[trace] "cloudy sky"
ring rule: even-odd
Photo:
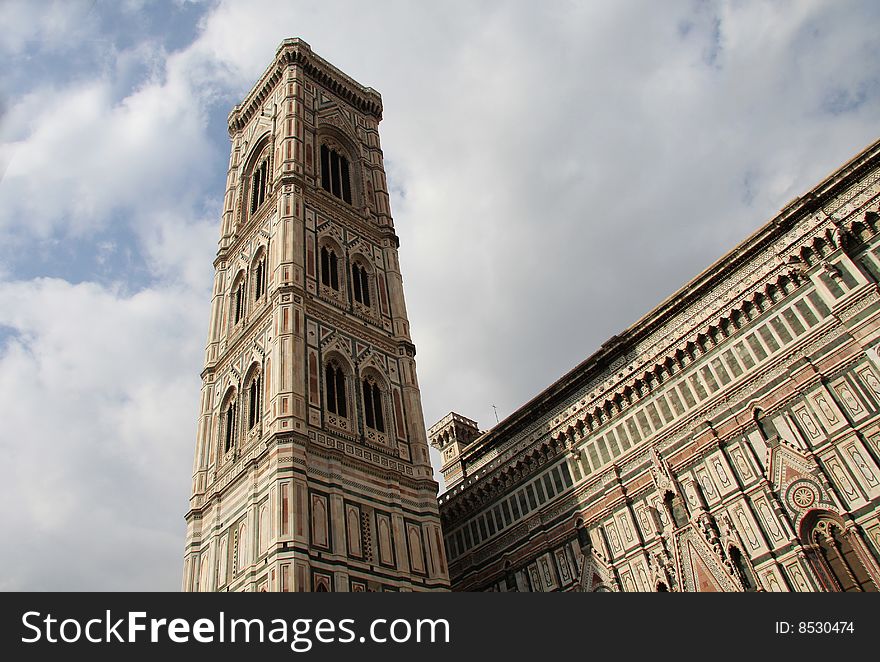
[[[212,272],[228,154],[225,116],[267,66],[282,38],[300,35],[319,54],[384,96],[382,137],[428,426],[453,408],[487,428],[522,404],[745,238],[786,204],[880,136],[880,2],[624,2],[572,1],[354,2],[147,2],[0,0],[0,400],[0,451],[6,471],[0,489],[4,544],[0,548],[0,589],[178,590]]]

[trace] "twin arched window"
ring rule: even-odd
[[[243,318],[245,311],[246,298],[245,293],[245,280],[243,276],[241,276],[234,289],[233,302],[233,324],[238,323]]]
[[[341,257],[333,246],[324,245],[320,250],[320,276],[321,284],[337,292],[340,292],[340,265]],[[371,307],[372,301],[370,279],[370,273],[367,267],[359,261],[353,261],[351,265],[351,287],[354,300],[364,306]]]
[[[332,413],[344,418],[348,418],[348,400],[347,375],[342,366],[335,358],[325,363],[325,397],[327,410]],[[366,426],[379,432],[385,433],[384,394],[376,379],[371,376],[367,376],[361,380],[361,391],[363,399],[364,419]]]
[[[337,361],[333,360],[326,364],[325,369],[326,401],[328,411],[344,418],[348,416],[347,400],[346,377],[341,367]]]
[[[234,445],[236,424],[237,403],[235,397],[230,397],[222,413],[222,425],[223,445],[224,453],[228,453]]]
[[[383,433],[385,432],[385,425],[384,421],[382,392],[377,383],[372,377],[367,377],[362,380],[362,387],[365,417],[365,422],[368,427]]]
[[[235,445],[238,434],[238,420],[239,402],[234,390],[227,398],[224,405],[221,409],[221,426],[220,430],[223,453],[229,453]],[[255,369],[244,391],[248,397],[243,409],[246,413],[247,431],[254,429],[261,418],[262,385],[263,381],[261,371]]]
[[[255,373],[250,382],[248,389],[248,430],[253,429],[256,425],[260,418],[261,386],[262,377],[259,373]]]
[[[234,281],[231,302],[231,319],[233,326],[244,318],[248,304],[247,285],[248,280],[244,271],[241,271]],[[267,291],[268,267],[265,249],[261,248],[257,258],[252,264],[250,272],[254,301],[259,301]]]
[[[352,201],[348,159],[334,148],[330,148],[326,144],[321,146],[321,180],[322,188],[336,197],[341,199],[350,205]]]
[[[339,273],[338,268],[339,258],[334,248],[323,245],[320,252],[321,264],[321,283],[326,286],[334,290],[339,291]]]
[[[257,301],[262,297],[266,290],[267,271],[266,258],[265,254],[262,254],[257,260],[253,267],[254,289],[254,300]]]
[[[353,291],[354,300],[368,307],[371,305],[370,300],[369,274],[367,268],[356,262],[352,264],[351,271]]]
[[[268,185],[269,165],[268,153],[264,153],[259,158],[256,165],[251,173],[250,182],[250,200],[249,211],[251,215],[258,210],[262,205],[266,198]]]

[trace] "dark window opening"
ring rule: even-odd
[[[349,173],[349,166],[347,158],[334,150],[322,144],[321,149],[321,180],[322,188],[333,195],[351,204],[351,193]]]
[[[373,380],[368,378],[363,380],[362,385],[365,415],[365,420],[367,427],[374,429],[380,432],[385,432],[385,427],[382,403],[382,394],[378,386]]]
[[[338,267],[338,258],[333,248],[321,247],[321,281],[323,285],[330,287],[339,292]]]
[[[265,256],[258,261],[258,262],[254,270],[254,299],[259,300],[266,291],[266,278],[267,276],[266,271]]]
[[[235,291],[234,300],[234,322],[237,323],[241,320],[244,314],[245,300],[245,286],[243,278],[239,283]]]
[[[264,159],[259,166],[255,168],[251,176],[251,196],[250,213],[253,214],[264,203],[266,196],[268,173],[268,159]]]
[[[347,417],[346,381],[344,373],[338,363],[332,361],[325,366],[325,374],[326,398],[328,411],[343,417]]]
[[[369,307],[371,303],[369,285],[369,279],[367,270],[359,264],[352,264],[352,280],[353,292],[355,300],[364,305]]]
[[[248,429],[253,429],[258,421],[259,417],[260,384],[261,378],[258,376],[252,380],[249,388],[248,415]]]
[[[234,439],[235,421],[235,400],[229,402],[224,415],[224,452],[229,452],[233,444]]]

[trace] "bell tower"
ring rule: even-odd
[[[411,340],[378,128],[382,113],[382,98],[319,57],[299,38],[282,42],[270,66],[228,119],[231,149],[212,296],[185,551],[183,589],[189,591],[416,591],[448,589],[447,567],[415,365],[415,348]]]

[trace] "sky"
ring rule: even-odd
[[[880,2],[866,1],[454,1],[191,2],[0,0],[0,338],[0,457],[8,470],[0,484],[0,513],[5,540],[0,549],[0,590],[179,590],[212,277],[229,149],[226,117],[271,61],[283,38],[301,36],[317,53],[384,97],[384,119],[380,127],[427,426],[454,409],[487,429],[508,415],[717,260],[775,214],[880,136]]]

